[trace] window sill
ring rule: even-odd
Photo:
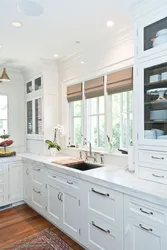
[[[122,154],[118,151],[119,152],[115,151],[117,152],[109,152],[105,150],[101,150],[97,149],[96,151],[96,149],[92,149],[92,153],[96,153],[99,154],[97,153],[110,156],[113,156],[123,157],[127,158],[128,156],[128,154]],[[79,151],[85,151],[83,152],[89,151],[89,149],[83,148],[74,148],[66,147],[62,149],[67,150],[69,150],[78,152]]]

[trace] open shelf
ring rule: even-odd
[[[163,123],[161,124],[167,123],[167,120],[158,120],[156,121],[146,121],[144,122],[148,124],[157,123]]]
[[[153,86],[157,84],[159,85],[160,84],[167,84],[167,80],[160,80],[162,81],[157,81],[152,83],[148,83],[144,85],[145,87],[153,85]]]

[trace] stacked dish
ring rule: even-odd
[[[154,130],[145,130],[144,133],[144,138],[147,139],[156,139],[157,138],[156,133],[156,131]]]
[[[161,140],[167,140],[167,135],[161,135],[163,136],[158,136],[158,138],[156,139]]]

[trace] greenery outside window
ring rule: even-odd
[[[88,141],[90,141],[92,145],[93,148],[104,148],[105,146],[105,111],[104,96],[100,96],[102,97],[98,97],[92,98],[87,100],[87,112],[88,116],[87,123]]]
[[[82,101],[73,101],[75,102],[70,102],[70,118],[71,116],[70,123],[70,133],[71,131],[70,136],[70,142],[76,145],[81,145],[82,143],[82,135],[81,137],[82,131]]]
[[[110,99],[111,97],[111,104],[112,108],[111,112],[112,130],[113,149],[123,148],[127,148],[130,143],[132,140],[132,117],[133,119],[132,112],[132,91],[126,91],[128,92],[117,93],[109,96]]]

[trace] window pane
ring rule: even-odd
[[[90,119],[90,127],[89,131],[90,135],[90,140],[92,144],[92,147],[98,147],[98,121],[97,116],[91,116]]]
[[[81,107],[82,109],[81,105],[81,101],[77,101],[73,102],[74,113],[73,111],[74,115],[75,116],[81,116]]]
[[[7,96],[1,95],[0,96],[0,119],[7,119]]]
[[[105,108],[104,100],[104,96],[100,96],[102,97],[99,97],[99,114],[104,114]]]
[[[42,89],[41,88],[41,77],[38,77],[40,78],[35,79],[35,91],[38,90]]]
[[[105,145],[105,128],[104,115],[100,115],[99,118],[99,147],[104,147]]]
[[[130,92],[125,92],[112,95],[112,134],[113,148],[117,149],[121,147],[122,148],[127,148],[130,143],[132,139],[132,91],[128,91]]]
[[[6,134],[8,132],[7,125],[7,120],[0,120],[0,135],[4,134],[4,129]]]
[[[80,143],[81,145],[81,118],[79,117],[80,118],[76,117],[78,118],[74,118],[74,143],[79,145]]]
[[[88,100],[88,104],[90,112],[89,110],[90,115],[91,114],[97,114],[97,98],[92,98]]]

